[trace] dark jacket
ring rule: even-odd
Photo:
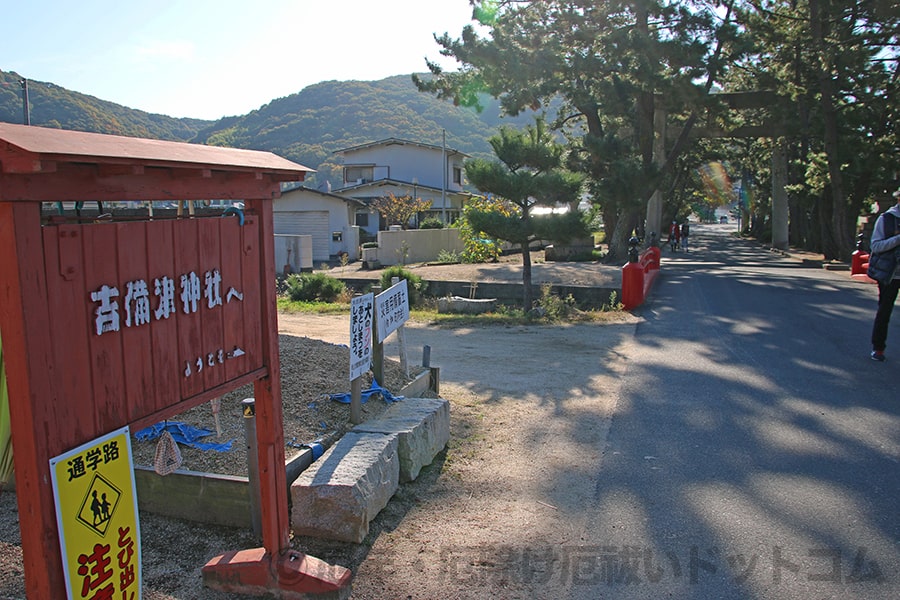
[[[900,277],[900,263],[898,255],[900,251],[900,204],[896,204],[877,218],[870,242],[871,256],[870,255],[868,274],[872,279],[883,282]]]

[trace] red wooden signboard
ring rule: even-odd
[[[244,327],[260,321],[260,270],[258,218],[250,217],[240,226],[237,217],[52,226],[42,226],[50,328],[57,343],[54,348],[57,376],[69,382],[66,390],[71,399],[53,425],[64,449],[82,441],[88,431],[110,431],[128,424],[159,421],[159,414],[194,405],[211,394],[219,396],[223,387],[232,388],[245,382],[263,366],[260,327]],[[105,393],[98,399],[92,389],[95,381],[102,381]]]

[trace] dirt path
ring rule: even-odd
[[[561,575],[560,557],[581,542],[607,433],[636,320],[630,317],[627,322],[610,325],[495,327],[442,330],[411,322],[405,329],[410,362],[420,361],[422,346],[430,345],[432,364],[441,368],[441,395],[451,401],[452,439],[448,449],[415,482],[405,485],[374,522],[370,536],[361,546],[331,545],[304,538],[298,547],[318,557],[352,567],[355,575],[353,599],[408,598],[552,598],[565,596],[572,580]],[[280,319],[280,330],[341,343],[346,340],[342,318],[297,316]],[[388,358],[400,356],[394,337],[385,348]]]
[[[626,366],[623,351],[633,337],[634,323],[601,326],[539,327],[445,331],[411,328],[407,335],[411,345],[432,344],[432,362],[441,366],[441,395],[451,401],[453,439],[447,452],[418,481],[403,490],[385,518],[364,561],[355,570],[354,598],[558,598],[566,596],[571,581],[560,573],[559,557],[580,544],[610,421],[617,400],[618,382]]]

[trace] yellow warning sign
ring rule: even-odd
[[[129,427],[125,427],[52,459],[50,463],[62,557],[69,599],[120,598],[127,600],[141,599],[141,576],[140,535],[129,431]]]

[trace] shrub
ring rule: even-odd
[[[305,273],[297,275],[292,275],[287,278],[287,292],[290,299],[294,301],[304,301],[335,302],[346,290],[345,284],[339,280],[323,273]]]
[[[536,302],[541,311],[548,319],[556,321],[565,320],[570,316],[575,309],[575,301],[571,294],[564,298],[552,293],[552,286],[549,284],[542,284],[541,289],[541,298]]]
[[[444,229],[444,224],[440,219],[436,217],[430,217],[423,220],[419,223],[419,229]]]
[[[395,277],[406,280],[408,289],[409,301],[411,307],[417,305],[421,296],[427,287],[427,282],[423,281],[419,276],[413,274],[399,265],[394,265],[383,270],[380,282],[383,289],[388,289],[392,284],[392,278]]]
[[[361,248],[378,248],[379,246],[378,242],[376,241],[372,241],[374,242],[365,242],[361,244]]]
[[[438,263],[449,264],[460,263],[460,256],[457,252],[445,249],[441,249],[438,254],[437,259]]]
[[[278,273],[277,272],[275,280],[276,291],[276,295],[281,296],[287,296],[289,290],[287,282],[288,276]]]
[[[474,263],[496,261],[502,253],[501,241],[487,237],[483,232],[475,230],[469,220],[469,216],[472,211],[482,211],[493,212],[503,216],[509,216],[514,210],[507,202],[494,198],[475,197],[469,200],[463,210],[463,215],[457,222],[460,238],[463,242],[465,247],[462,257],[463,262]]]

